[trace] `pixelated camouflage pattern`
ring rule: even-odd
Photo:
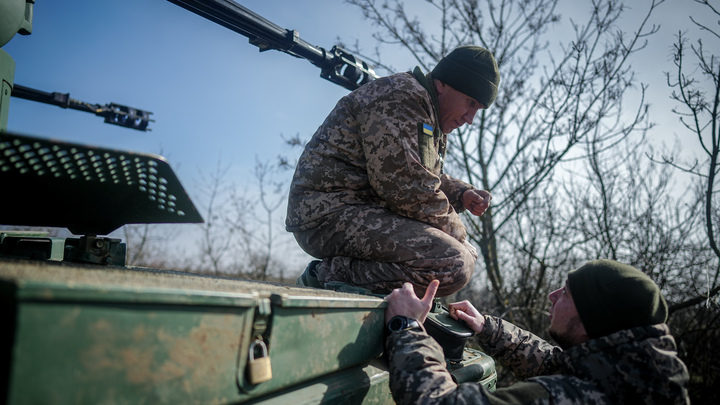
[[[479,383],[464,383],[459,385],[455,383],[446,368],[442,349],[437,342],[423,331],[415,329],[390,334],[387,340],[387,350],[390,374],[390,387],[393,398],[398,404],[491,404],[495,405],[506,404],[519,404],[544,405],[551,404],[548,391],[536,383],[519,383],[507,388],[502,388],[490,393]]]
[[[460,197],[463,191],[473,187],[468,184],[441,174],[446,136],[437,130],[438,124],[430,94],[411,73],[401,73],[373,81],[342,98],[310,140],[298,162],[290,190],[286,225],[290,232],[316,227],[328,215],[350,205],[368,205],[388,209],[400,215],[432,225],[461,241],[465,239],[465,230],[457,213],[462,207]],[[432,168],[425,167],[420,160],[418,141],[419,135],[418,123],[427,123],[436,129],[435,149],[442,153]]]
[[[458,214],[464,209],[461,199],[462,193],[473,186],[442,173],[447,137],[438,128],[437,109],[433,97],[413,73],[407,72],[378,79],[363,86],[341,99],[307,144],[298,162],[289,193],[286,229],[294,234],[300,245],[310,255],[324,259],[317,272],[321,282],[342,281],[380,292],[388,292],[402,284],[402,280],[417,282],[421,290],[435,277],[445,284],[441,295],[466,283],[473,270],[477,253],[466,241],[466,230]],[[421,126],[424,122],[434,128],[432,139],[422,138]]]
[[[565,351],[552,345],[533,334],[495,317],[486,317],[484,330],[478,335],[482,348],[498,362],[512,371],[520,378],[543,385],[554,398],[560,398],[569,403],[604,404],[609,403],[644,404],[688,404],[689,400],[686,387],[689,377],[686,367],[678,357],[674,339],[670,334],[667,325],[663,324],[627,329],[577,345]],[[582,398],[577,398],[566,386],[557,384],[559,380],[577,386],[577,379],[593,384],[594,389],[582,388]],[[538,376],[557,375],[551,378]],[[573,379],[563,380],[571,375]]]
[[[628,329],[584,343],[564,351],[544,341],[535,335],[494,317],[487,317],[484,329],[478,338],[485,351],[498,362],[526,380],[490,393],[478,384],[467,383],[456,385],[444,365],[442,348],[422,330],[414,329],[391,334],[386,343],[390,372],[390,388],[396,402],[400,404],[581,404],[596,405],[619,404],[690,404],[686,388],[689,376],[686,367],[677,356],[675,343],[666,324]]]
[[[592,382],[571,375],[564,374],[548,376],[534,377],[526,381],[526,383],[540,385],[551,399],[552,404],[602,405],[617,404],[630,404],[634,402],[614,402]]]
[[[475,248],[466,241],[462,243],[438,229],[424,223],[400,216],[387,209],[364,206],[350,206],[338,213],[329,216],[323,224],[310,230],[296,232],[295,237],[301,247],[312,256],[324,258],[316,269],[318,279],[321,283],[340,281],[371,290],[376,293],[386,294],[399,287],[405,282],[411,282],[415,287],[416,293],[422,295],[427,285],[434,279],[441,281],[438,296],[446,296],[462,288],[469,280],[473,272],[477,254]]]
[[[550,359],[562,354],[562,349],[549,343],[530,332],[520,328],[499,318],[486,316],[483,331],[478,335],[479,341],[484,351],[513,372],[518,379],[526,379],[534,376],[555,374],[557,370],[555,365],[551,364]]]

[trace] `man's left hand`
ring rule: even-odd
[[[386,324],[394,317],[400,315],[417,320],[420,324],[424,323],[428,313],[432,307],[434,298],[439,286],[439,280],[433,280],[428,286],[422,299],[419,299],[415,293],[413,287],[410,283],[404,283],[402,287],[394,290],[384,299],[389,303],[385,310],[385,320]]]
[[[483,215],[488,208],[492,199],[491,194],[487,191],[483,190],[471,189],[465,191],[462,196],[462,202],[464,207],[468,210],[474,215],[479,216]]]

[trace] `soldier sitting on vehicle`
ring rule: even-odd
[[[431,283],[421,301],[408,284],[387,296],[386,321],[393,330],[386,341],[390,368],[390,387],[394,398],[398,404],[545,404],[552,403],[575,404],[689,404],[687,389],[688,371],[677,355],[676,345],[665,322],[668,314],[667,305],[657,285],[646,275],[633,267],[610,260],[590,261],[568,274],[565,286],[551,293],[550,322],[548,333],[561,347],[555,347],[531,333],[498,318],[482,315],[467,301],[450,304],[450,316],[462,320],[475,331],[484,350],[523,381],[491,393],[480,385],[472,383],[456,384],[446,369],[442,349],[425,332],[421,326],[431,306],[437,282]]]
[[[325,286],[329,283],[338,282],[385,294],[409,281],[421,294],[432,280],[441,280],[440,296],[448,295],[464,287],[472,275],[477,257],[476,249],[467,241],[466,230],[458,214],[466,209],[478,217],[488,209],[491,195],[442,172],[448,133],[465,124],[471,124],[478,109],[487,109],[496,98],[499,76],[496,60],[488,50],[474,46],[458,47],[441,60],[430,74],[424,75],[420,68],[374,80],[342,98],[310,140],[299,160],[290,190],[286,226],[307,253],[323,260],[312,262],[298,281],[299,285]]]

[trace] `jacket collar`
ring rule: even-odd
[[[435,119],[438,124],[438,129],[440,129],[439,126],[440,121],[439,118],[439,102],[437,92],[434,85],[434,79],[431,73],[424,74],[420,67],[416,66],[413,71],[413,75],[424,88],[429,92],[433,106],[434,111]]]

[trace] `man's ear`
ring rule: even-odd
[[[434,79],[434,82],[436,89],[437,94],[439,95],[443,93],[447,87],[447,85],[438,79]]]

